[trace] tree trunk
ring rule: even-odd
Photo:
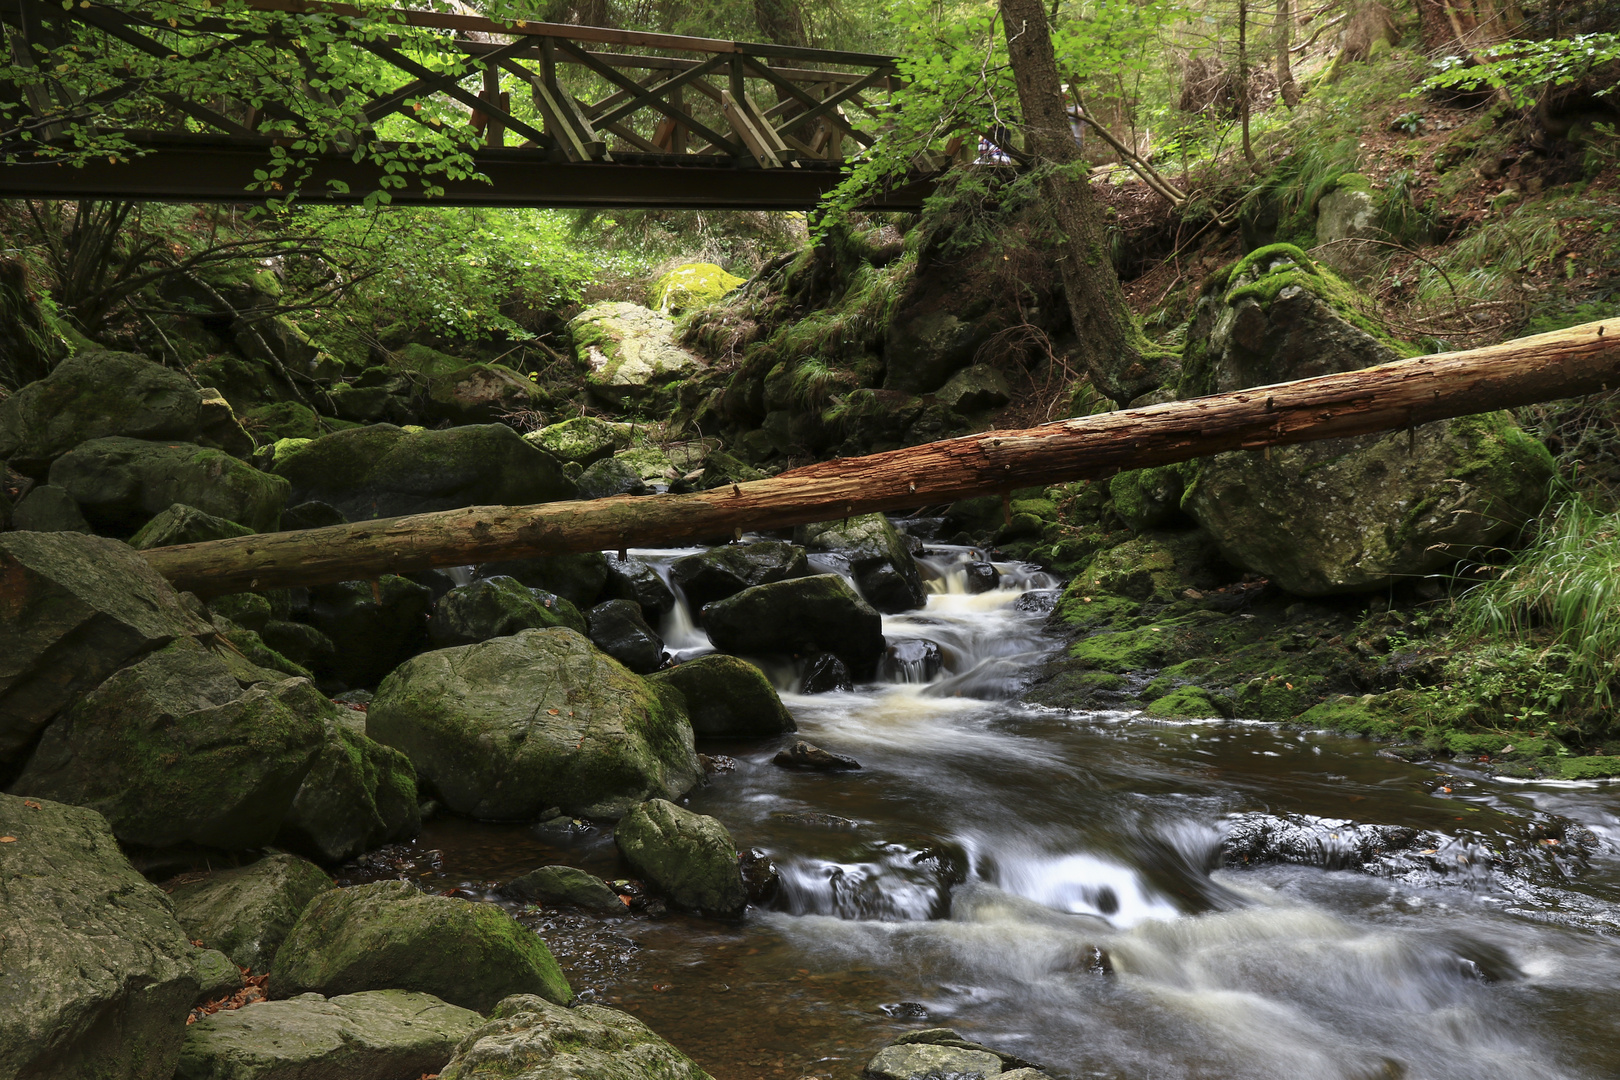
[[[1097,197],[1090,189],[1079,148],[1073,139],[1044,9],[1040,0],[1000,0],[1010,59],[1019,98],[1027,149],[1041,169],[1044,193],[1063,240],[1059,249],[1059,266],[1082,362],[1095,387],[1121,405],[1161,384],[1171,367],[1169,358],[1146,339],[1128,307],[1107,250]]]
[[[1274,38],[1275,58],[1275,75],[1280,96],[1288,109],[1296,108],[1301,98],[1301,92],[1292,74],[1290,56],[1292,24],[1294,15],[1292,0],[1278,0]]]
[[[1256,171],[1256,158],[1251,145],[1250,120],[1251,76],[1247,48],[1247,0],[1239,0],[1238,15],[1238,72],[1237,89],[1241,131],[1241,146],[1243,156],[1250,169]]]
[[[1405,360],[1367,369],[1060,422],[1025,430],[983,433],[865,457],[819,463],[769,479],[692,494],[552,503],[525,507],[480,507],[148,550],[148,561],[179,588],[209,595],[347,580],[373,580],[383,574],[516,558],[740,536],[746,529],[777,528],[876,511],[912,510],[973,495],[1004,494],[1021,487],[1106,477],[1122,470],[1161,465],[1217,453],[1395,430],[1452,417],[1620,387],[1620,322],[1618,318],[1470,351]]]

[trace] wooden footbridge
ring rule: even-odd
[[[882,135],[889,94],[901,85],[894,57],[562,24],[494,21],[473,14],[390,10],[395,33],[352,34],[345,40],[369,54],[348,85],[336,85],[310,54],[297,20],[320,20],[323,27],[377,17],[377,10],[298,0],[253,0],[176,21],[156,9],[94,0],[0,0],[0,16],[13,64],[43,76],[9,89],[20,106],[0,132],[0,196],[88,197],[240,203],[277,196],[261,173],[277,147],[298,149],[307,172],[298,190],[305,201],[353,202],[389,183],[393,202],[483,206],[798,209],[809,207],[847,175],[849,161],[871,149]],[[232,92],[230,86],[155,86],[151,67],[204,53],[218,57],[247,46],[277,50],[309,73],[308,80],[283,80],[276,93]],[[148,65],[145,77],[131,61],[92,96],[52,84],[46,52],[88,41]],[[119,114],[119,132],[134,152],[62,163],[51,158],[86,115],[105,128],[108,111],[90,107],[140,93],[159,99],[159,108]],[[414,130],[425,142],[453,138],[473,167],[433,176],[439,195],[400,181],[373,147],[411,153]],[[929,162],[909,181],[874,199],[873,208],[914,209],[932,186]],[[358,121],[350,131],[323,130],[336,102]]]

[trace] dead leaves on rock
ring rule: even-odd
[[[244,987],[233,993],[208,1002],[192,1010],[186,1021],[188,1025],[220,1011],[233,1011],[249,1005],[268,1000],[266,986],[268,975],[249,975],[250,968],[241,968],[244,979]]]

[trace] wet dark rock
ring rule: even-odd
[[[750,587],[809,576],[811,571],[803,548],[783,541],[760,541],[741,545],[727,545],[677,560],[672,565],[672,576],[695,612],[712,602],[732,596]]]
[[[429,589],[435,604],[458,585],[456,580],[448,571],[441,569],[429,569],[414,571],[401,575],[411,581]]]
[[[12,527],[19,531],[89,533],[93,531],[73,497],[62,487],[49,484],[39,484],[30,489],[17,505],[13,513]]]
[[[801,654],[823,651],[837,654],[856,677],[866,677],[873,672],[884,651],[881,615],[857,595],[842,577],[830,573],[758,585],[704,607],[703,623],[716,647],[733,654]]]
[[[64,359],[46,378],[29,384],[0,403],[0,458],[25,475],[41,478],[56,459],[84,442],[111,436],[202,443],[239,456],[251,452],[253,443],[217,392],[198,389],[184,374],[130,353],[92,350]]]
[[[291,854],[277,853],[243,867],[212,872],[202,876],[188,875],[168,886],[177,917],[189,937],[226,954],[233,963],[261,974],[269,971],[279,947],[310,900],[335,887],[330,877],[315,864]]]
[[[426,653],[409,660],[383,681],[365,717],[369,736],[405,751],[419,774],[450,810],[489,820],[533,820],[550,806],[584,817],[616,818],[647,797],[680,797],[698,781],[700,773],[682,701],[608,659],[572,629],[530,630],[472,645]]]
[[[890,638],[882,669],[886,681],[910,682],[914,683],[931,681],[943,668],[943,655],[936,642],[919,638]]]
[[[759,669],[741,659],[721,654],[709,654],[680,664],[653,676],[653,680],[678,690],[683,696],[694,732],[697,736],[720,738],[751,738],[772,736],[797,730],[796,724],[769,681]]]
[[[170,1080],[185,1031],[185,1020],[199,990],[192,949],[165,895],[133,869],[102,817],[91,810],[0,794],[0,834],[16,839],[6,844],[0,896],[8,961],[0,972],[0,1000],[6,1003],[0,1030],[0,1075],[14,1077]]]
[[[421,820],[415,769],[404,753],[366,737],[363,713],[339,707],[323,717],[325,736],[277,836],[280,845],[302,851],[331,865],[392,841],[415,837]]]
[[[480,579],[467,585],[454,588],[437,600],[428,627],[428,641],[435,649],[473,644],[494,638],[509,636],[525,629],[563,626],[583,633],[586,628],[586,619],[569,601],[541,590],[532,589],[511,577],[495,576]]]
[[[623,916],[628,910],[616,892],[598,877],[568,866],[554,865],[542,867],[514,880],[508,888],[514,895],[546,906],[567,906],[610,916]]]
[[[676,600],[673,592],[654,568],[640,558],[609,556],[607,560],[607,575],[604,592],[609,598],[633,601],[640,605],[646,618],[651,622],[674,609]]]
[[[207,605],[211,615],[221,616],[243,628],[258,633],[262,632],[272,617],[272,607],[268,598],[256,593],[238,593],[212,598]]]
[[[317,500],[308,500],[289,507],[283,511],[280,523],[280,531],[287,531],[328,527],[346,523],[344,515],[333,506]]]
[[[843,662],[833,653],[816,653],[806,659],[800,682],[800,692],[804,694],[814,694],[853,690],[853,683]]]
[[[432,591],[398,575],[384,575],[376,582],[346,582],[312,587],[309,623],[339,647],[329,660],[315,660],[314,671],[332,676],[350,686],[373,687],[392,670],[426,645],[428,616],[433,604]]]
[[[586,1002],[566,1009],[532,996],[520,996],[502,1000],[484,1026],[466,1038],[440,1073],[441,1080],[665,1080],[712,1080],[699,1066],[628,1013]]]
[[[767,853],[757,848],[743,851],[739,856],[739,864],[750,903],[767,904],[776,896],[780,885],[780,876],[777,868]]]
[[[303,623],[271,618],[262,628],[260,635],[264,644],[294,663],[309,669],[330,670],[336,658],[337,648],[330,638],[312,626]]]
[[[194,1005],[202,1005],[233,994],[242,989],[246,984],[241,968],[222,952],[215,949],[202,949],[194,947],[191,954],[194,973],[199,983]]]
[[[773,757],[773,764],[787,768],[803,770],[825,771],[852,770],[862,768],[854,758],[829,752],[800,739],[791,747],[780,752]]]
[[[425,894],[406,882],[390,881],[331,891],[310,902],[280,947],[268,986],[272,998],[283,999],[310,992],[334,995],[377,989],[400,989],[428,993],[462,1007],[485,1013],[510,993],[531,993],[565,1004],[574,994],[543,941],[496,905]]]
[[[105,534],[129,535],[175,503],[184,504],[259,532],[275,531],[290,488],[286,480],[262,472],[220,450],[120,437],[110,437],[82,443],[51,464],[50,483],[67,491],[91,525]]]
[[[687,811],[663,799],[653,799],[634,808],[620,820],[613,833],[616,845],[634,872],[679,908],[718,918],[738,918],[743,914],[748,898],[734,843],[728,831],[716,819]]]
[[[338,1078],[346,1080],[381,1080],[435,1074],[453,1054],[458,1043],[485,1022],[477,1012],[452,1005],[430,994],[388,988],[326,998],[312,992],[288,1000],[256,1003],[251,1009],[223,1010],[203,1017],[185,1029],[185,1040],[174,1080],[215,1080],[253,1077],[264,1080]]]
[[[582,612],[589,610],[601,598],[608,579],[608,560],[602,552],[584,552],[571,554],[487,563],[479,566],[479,577],[509,576],[532,588],[538,588],[565,598]]]
[[[801,826],[842,831],[854,831],[860,829],[861,823],[854,820],[818,811],[784,811],[772,813],[771,817],[777,820]]]
[[[999,585],[1001,575],[992,563],[985,561],[973,561],[963,567],[966,591],[971,594],[978,594],[995,590]]]
[[[1038,614],[1048,614],[1054,609],[1062,593],[1061,589],[1041,589],[1026,591],[1013,602],[1016,610]]]
[[[589,636],[595,645],[634,672],[645,675],[662,668],[665,655],[662,639],[647,623],[638,604],[628,600],[608,600],[593,607],[588,614]]]
[[[807,551],[835,553],[846,559],[864,598],[881,613],[896,613],[924,606],[927,594],[908,546],[884,514],[866,514],[849,518],[797,527],[794,540],[804,545]]]
[[[437,511],[476,505],[524,505],[573,498],[576,490],[556,459],[524,442],[511,428],[498,424],[470,425],[439,430],[409,432],[387,423],[337,432],[306,443],[277,449],[272,471],[291,482],[291,503],[317,500],[329,504],[351,521]]]
[[[254,534],[252,529],[182,504],[175,504],[154,517],[138,530],[128,543],[137,550],[223,539]]]
[[[586,468],[577,480],[579,499],[598,499],[616,496],[643,496],[653,494],[655,490],[645,482],[637,469],[628,462],[612,457],[597,461]]]
[[[1000,408],[1011,400],[1012,392],[1004,376],[989,364],[975,364],[957,371],[935,393],[935,397],[962,414]]]

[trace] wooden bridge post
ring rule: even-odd
[[[483,76],[483,97],[497,108],[504,110],[508,107],[509,96],[501,91],[501,79],[499,67],[495,64],[489,64],[484,67]],[[505,131],[504,122],[496,115],[487,112],[486,117],[485,144],[491,147],[500,147],[505,145]]]

